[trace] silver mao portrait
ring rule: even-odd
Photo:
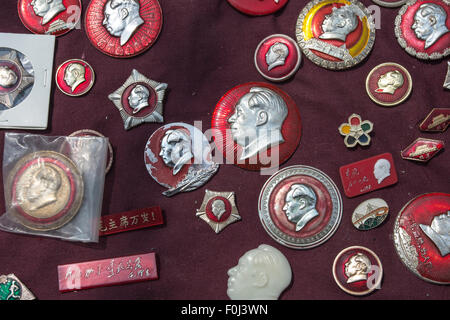
[[[328,15],[326,15],[324,20],[322,24],[322,29],[323,33],[318,37],[321,39],[333,39],[337,40],[346,41],[346,36],[356,29],[358,25],[358,17],[355,11],[354,5],[345,5],[339,8],[333,6],[332,12]]]
[[[391,165],[389,161],[383,158],[378,160],[377,161],[374,166],[373,172],[374,176],[377,180],[377,181],[379,185],[382,181],[390,176],[390,171]]]
[[[422,230],[432,241],[436,246],[443,257],[450,253],[450,211],[446,211],[448,212],[434,217],[432,221],[430,226],[422,224],[418,224]]]
[[[232,137],[235,142],[242,147],[242,152],[239,160],[248,159],[261,151],[280,144],[285,141],[281,133],[282,125],[288,114],[288,109],[286,104],[282,97],[270,89],[261,87],[252,87],[249,92],[240,98],[236,105],[234,113],[229,117],[228,122],[230,126]]]
[[[345,274],[348,278],[346,283],[351,283],[359,281],[367,280],[368,276],[372,266],[369,258],[365,255],[361,253],[357,253],[351,257],[345,265],[345,271],[344,269]]]
[[[33,176],[28,186],[25,191],[24,197],[26,201],[30,202],[30,210],[37,210],[53,203],[57,200],[57,193],[60,188],[62,183],[61,178],[58,172],[54,169],[50,167],[46,166],[37,171]]]
[[[120,37],[120,45],[123,46],[128,42],[131,37],[144,22],[140,15],[140,5],[139,0],[110,0],[105,4],[104,11],[104,17],[103,24],[111,35],[115,37]]]
[[[447,14],[444,8],[439,5],[432,3],[423,3],[416,12],[414,16],[414,22],[411,27],[415,34],[418,39],[426,41],[424,47],[426,49],[433,45],[441,37],[445,34],[449,32],[449,30],[446,25]]]
[[[290,188],[286,195],[285,200],[285,205],[283,206],[283,210],[285,213],[288,220],[296,224],[295,231],[299,231],[303,229],[307,223],[320,214],[318,212],[316,209],[317,197],[313,189],[307,185],[301,184],[293,184]]]
[[[14,71],[13,70],[6,66],[0,66],[0,86],[5,88],[9,88],[13,86],[17,83],[18,79],[18,77]]]
[[[289,263],[285,256],[280,251],[273,247],[268,245],[263,244],[258,247],[247,252],[239,259],[238,265],[228,270],[228,285],[227,294],[231,300],[277,300],[282,292],[289,286],[292,278],[292,271]]]
[[[224,201],[220,199],[217,199],[213,201],[211,209],[212,212],[217,219],[220,220],[222,216],[226,211],[226,206]]]
[[[141,84],[135,86],[128,97],[129,106],[133,109],[132,113],[135,114],[142,110],[144,108],[148,106],[149,106],[149,100],[150,92],[148,88],[143,85],[139,85]]]
[[[276,42],[271,46],[267,52],[265,57],[269,72],[273,68],[284,65],[286,59],[289,54],[289,51],[288,46],[283,43],[279,42]]]
[[[82,64],[74,62],[75,63],[70,63],[65,70],[64,75],[64,80],[66,84],[70,87],[72,92],[82,83],[86,81],[85,76],[86,71],[84,66]]]
[[[66,8],[63,3],[63,0],[32,0],[31,5],[34,11],[37,16],[42,17],[41,25],[45,25],[50,21],[58,14],[66,10]]]
[[[185,164],[189,163],[194,156],[191,150],[191,139],[189,135],[182,130],[167,130],[161,142],[161,146],[159,155],[163,160],[164,163],[171,168],[173,168],[172,172],[174,176],[180,171]]]
[[[401,87],[404,83],[404,79],[402,74],[397,70],[393,70],[395,71],[390,71],[380,76],[379,80],[378,81],[378,87],[375,91],[375,92],[382,93],[394,94],[397,89]]]

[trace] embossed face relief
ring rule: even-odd
[[[129,104],[130,106],[133,110],[133,114],[137,113],[138,112],[149,105],[148,101],[150,94],[150,92],[145,86],[141,85],[137,85],[131,92],[128,98]]]
[[[450,211],[446,211],[448,212],[434,217],[430,226],[422,224],[419,225],[422,230],[433,242],[439,250],[441,255],[443,257],[450,253]]]
[[[289,50],[287,46],[285,44],[278,42],[277,42],[271,46],[266,54],[266,62],[268,66],[269,71],[274,68],[278,66],[284,65],[286,59],[289,54]]]
[[[389,161],[385,159],[380,159],[375,163],[373,173],[379,185],[384,179],[385,179],[390,176],[390,168],[391,166]]]
[[[66,10],[66,7],[63,5],[62,0],[34,0],[30,2],[32,7],[34,11],[37,16],[43,17],[41,24],[41,25],[45,25],[59,13]]]
[[[84,66],[78,63],[71,63],[66,69],[64,76],[64,80],[69,87],[71,87],[72,92],[82,83],[86,80],[85,78],[85,74],[86,70],[85,70]]]
[[[218,199],[212,203],[212,213],[216,216],[218,220],[220,220],[222,215],[226,212],[225,204],[222,200]]]
[[[417,11],[414,16],[414,22],[411,27],[414,31],[417,38],[421,40],[425,40],[425,44],[424,48],[426,49],[431,46],[443,35],[449,31],[446,25],[447,14],[444,9],[440,6],[436,4],[432,3],[426,3],[421,5]]]
[[[6,66],[0,66],[0,86],[7,88],[12,86],[16,84],[18,79],[18,78],[14,71]]]
[[[357,253],[356,255],[352,256],[349,260],[345,265],[345,274],[348,278],[346,283],[351,283],[364,280],[367,280],[368,274],[370,270],[371,266],[371,262],[367,256],[361,253]]]
[[[163,138],[161,142],[161,150],[159,155],[163,160],[165,164],[173,169],[173,175],[176,175],[182,168],[185,164],[189,162],[193,155],[191,151],[191,139],[187,134],[180,130],[168,130]]]
[[[326,16],[322,24],[322,29],[324,33],[318,37],[324,39],[334,39],[338,40],[345,41],[348,34],[356,29],[358,22],[358,18],[353,11],[351,6],[347,5],[340,8],[333,8],[332,13]]]
[[[378,83],[378,88],[374,91],[380,93],[385,93],[394,94],[396,89],[400,88],[403,84],[404,83],[404,79],[402,75],[399,71],[395,70],[394,71],[390,71],[380,76]]]
[[[29,187],[26,192],[26,200],[32,204],[30,207],[31,210],[35,210],[46,206],[50,204],[55,202],[57,198],[56,195],[61,186],[61,178],[58,172],[50,167],[46,166],[36,172],[31,181]]]
[[[295,184],[290,187],[285,199],[285,204],[283,209],[289,221],[296,223],[296,231],[300,231],[310,220],[319,215],[315,207],[317,200],[315,192],[309,187],[303,184]]]

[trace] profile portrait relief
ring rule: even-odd
[[[445,34],[449,32],[449,30],[446,25],[447,14],[444,8],[439,5],[432,3],[423,3],[416,12],[414,16],[414,22],[411,27],[415,34],[418,39],[425,41],[424,49],[426,49],[433,45],[437,40]]]
[[[367,280],[368,276],[372,266],[369,258],[365,255],[361,253],[357,253],[351,257],[345,265],[345,274],[348,278],[346,283],[351,283],[364,280]]]
[[[63,0],[32,0],[31,5],[34,11],[37,16],[42,17],[41,25],[45,25],[50,21],[58,14],[66,10],[66,8],[63,3]]]
[[[447,212],[434,217],[432,221],[430,226],[423,224],[418,224],[422,230],[432,241],[438,249],[442,257],[444,257],[450,253],[450,211]]]
[[[285,205],[283,206],[283,210],[285,213],[288,220],[296,224],[295,232],[299,231],[303,229],[307,223],[320,214],[316,211],[317,196],[312,188],[304,184],[293,184],[289,189],[286,195],[285,200]]]
[[[377,180],[378,184],[379,184],[385,179],[390,176],[390,171],[391,165],[389,161],[385,159],[378,159],[374,166],[373,172],[374,176]]]
[[[283,43],[279,42],[275,42],[272,46],[271,45],[265,56],[269,71],[275,67],[284,65],[286,59],[289,54],[289,51],[288,46]]]
[[[374,91],[378,93],[383,93],[394,94],[397,89],[401,87],[404,83],[404,79],[402,73],[397,70],[393,70],[395,71],[390,71],[380,76],[379,80],[378,81],[378,88]]]
[[[137,113],[144,108],[148,106],[149,106],[149,100],[150,92],[148,88],[140,84],[135,86],[128,97],[129,106],[133,109],[133,114]]]
[[[0,66],[0,86],[6,88],[12,87],[16,84],[18,80],[18,76],[16,74],[13,70],[6,66]]]
[[[239,260],[238,265],[228,270],[228,283],[227,294],[231,300],[277,300],[281,294],[290,284],[292,277],[292,272],[290,264],[284,255],[277,249],[268,245],[263,244],[245,253]]]
[[[172,172],[174,176],[180,171],[185,164],[189,163],[193,156],[191,148],[191,139],[188,134],[181,130],[167,130],[161,142],[160,148],[161,147],[159,155],[163,161],[168,167],[173,168]]]
[[[111,35],[115,37],[120,37],[120,45],[123,46],[127,43],[132,36],[144,22],[140,15],[140,5],[139,0],[110,0],[105,4],[104,11],[104,17],[103,24]]]
[[[64,75],[64,80],[66,84],[70,87],[72,92],[82,83],[86,81],[85,76],[86,71],[84,66],[82,64],[74,62],[75,63],[70,63],[65,70]]]
[[[323,33],[318,37],[321,39],[329,39],[340,40],[345,42],[347,35],[354,31],[358,25],[358,17],[355,12],[353,5],[345,5],[339,8],[333,6],[332,12],[328,15],[326,15],[324,20],[322,23],[322,29]]]
[[[44,166],[44,167],[38,170],[33,176],[30,183],[25,192],[25,198],[30,204],[30,210],[36,210],[44,207],[49,205],[53,203],[57,200],[57,193],[61,186],[62,181],[59,173],[54,169],[48,166]]]
[[[231,134],[234,141],[243,148],[240,156],[240,160],[245,160],[257,154],[261,151],[280,144],[285,141],[281,133],[282,125],[288,114],[288,109],[286,103],[280,95],[270,89],[261,87],[252,87],[249,92],[240,98],[235,107],[234,113],[227,120],[230,125]]]
[[[224,201],[220,199],[217,199],[213,201],[212,206],[212,212],[217,219],[220,220],[222,216],[226,211],[226,206]]]

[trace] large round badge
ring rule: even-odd
[[[6,200],[14,215],[21,224],[30,229],[44,231],[57,229],[68,223],[77,213],[82,203],[84,191],[84,186],[82,177],[76,165],[68,158],[62,154],[51,151],[38,151],[25,156],[18,161],[8,176],[6,194]]]
[[[373,46],[375,39],[375,27],[372,22],[370,16],[370,12],[365,8],[363,4],[356,0],[315,0],[308,3],[299,15],[296,26],[296,31],[297,41],[302,51],[311,61],[320,66],[329,69],[344,69],[352,67],[361,62],[370,52]]]
[[[385,106],[394,106],[400,104],[408,98],[412,90],[412,79],[408,71],[401,65],[389,62],[387,63],[382,63],[371,70],[366,79],[366,91],[371,100],[380,105]]]
[[[298,108],[293,99],[280,89],[270,84],[257,82],[243,84],[235,87],[226,93],[217,104],[212,119],[212,132],[218,151],[222,153],[227,164],[235,164],[242,168],[250,170],[257,170],[277,167],[288,159],[295,152],[301,137],[301,121]]]
[[[55,80],[57,85],[61,92],[67,95],[72,96],[81,96],[87,93],[92,87],[95,81],[95,74],[93,69],[87,62],[80,59],[71,59],[61,64],[58,68],[56,72]]]
[[[269,178],[262,188],[259,198],[258,206],[259,214],[263,227],[272,238],[283,245],[296,249],[307,249],[315,247],[327,241],[336,231],[341,220],[343,207],[340,193],[334,182],[324,173],[318,169],[306,166],[298,165],[282,169]]]
[[[228,3],[234,7],[234,8],[243,13],[254,16],[259,16],[271,14],[279,10],[285,6],[288,0],[228,0]]]
[[[36,34],[50,34],[56,36],[60,36],[68,32],[76,27],[80,20],[82,7],[80,0],[55,0],[51,1],[41,0],[18,0],[18,11],[20,19],[27,29]]]
[[[394,227],[394,244],[398,254],[403,263],[415,274],[422,279],[433,283],[444,284],[450,284],[450,194],[446,193],[428,193],[416,197],[407,203],[400,211],[396,219]]]
[[[395,34],[400,45],[408,53],[420,59],[439,59],[450,54],[450,0],[427,0],[423,1],[419,0],[411,0],[401,7],[395,21]]]
[[[150,48],[154,43],[158,37],[162,27],[163,19],[161,7],[157,0],[92,0],[89,5],[86,11],[85,25],[87,35],[92,44],[101,52],[116,58],[127,58],[135,56]]]
[[[301,53],[295,41],[291,38],[282,34],[275,34],[269,36],[262,40],[256,49],[254,59],[256,68],[262,76],[271,81],[277,82],[287,80],[295,74],[299,67],[301,60]]]
[[[156,130],[150,137],[147,142],[144,153],[144,161],[147,169],[152,178],[160,184],[169,189],[162,193],[166,196],[172,196],[180,192],[185,192],[195,190],[203,185],[215,174],[218,169],[219,165],[213,162],[212,158],[210,145],[204,134],[196,127],[183,123],[172,123],[163,126]]]

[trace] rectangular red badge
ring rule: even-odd
[[[109,235],[126,231],[134,230],[163,224],[163,218],[161,209],[158,205],[154,207],[134,210],[122,213],[113,214],[104,216],[101,217],[100,226],[100,231],[99,235],[102,236]]]
[[[155,257],[155,253],[146,253],[148,254],[137,255],[108,259],[79,263],[70,264],[58,266],[59,291],[66,292],[90,288],[144,281],[157,279],[158,275]]]

